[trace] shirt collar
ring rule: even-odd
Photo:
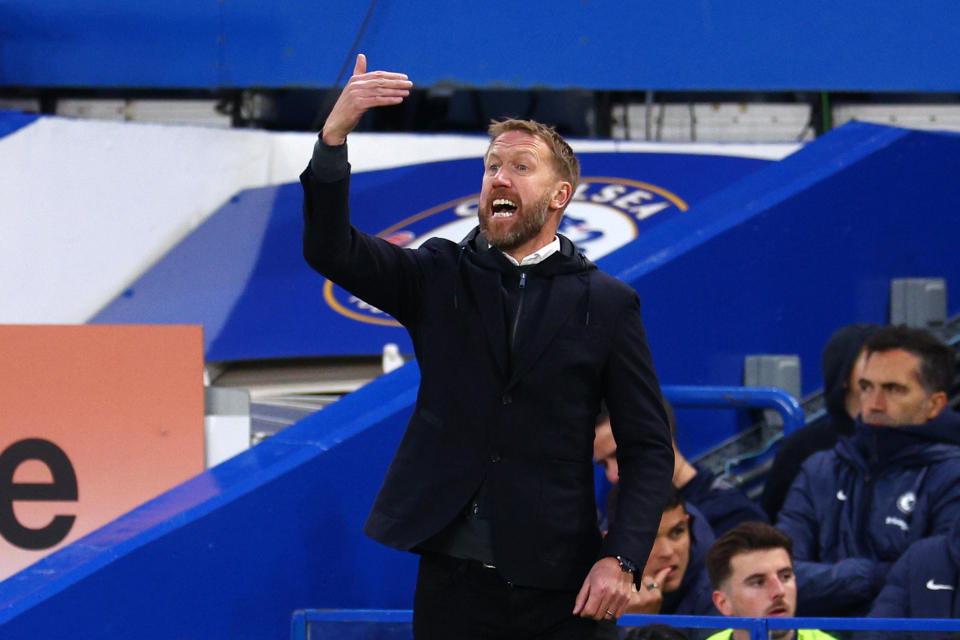
[[[553,241],[533,253],[526,256],[519,262],[513,257],[505,252],[503,252],[504,256],[515,266],[528,266],[537,264],[542,262],[556,252],[560,250],[560,241],[558,236],[554,236]]]

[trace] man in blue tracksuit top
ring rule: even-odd
[[[893,618],[960,618],[960,519],[957,519],[949,534],[919,540],[911,546],[890,571],[886,585],[876,599],[868,617]]]
[[[960,416],[945,405],[954,374],[954,353],[926,331],[901,327],[884,327],[868,339],[864,346],[867,356],[858,384],[861,391],[861,413],[852,436],[842,438],[832,450],[816,453],[803,466],[788,495],[776,525],[793,539],[798,581],[800,589],[799,615],[863,615],[885,583],[889,568],[914,541],[948,532],[960,511]]]

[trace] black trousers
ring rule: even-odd
[[[597,627],[596,621],[571,615],[577,592],[516,586],[505,580],[496,569],[488,568],[476,561],[458,559],[435,553],[425,553],[421,557],[414,601],[413,628],[415,640],[522,640],[577,640],[594,638]]]

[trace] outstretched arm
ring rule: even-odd
[[[348,134],[356,127],[364,113],[370,108],[400,104],[409,93],[412,83],[405,74],[392,72],[380,71],[366,72],[366,55],[359,53],[352,76],[343,90],[325,122],[321,136],[326,145],[336,146],[344,143]]]
[[[402,323],[407,321],[416,305],[417,293],[422,274],[413,252],[357,230],[351,225],[349,217],[349,172],[346,137],[356,126],[363,114],[370,108],[398,104],[409,94],[410,82],[404,74],[380,71],[366,73],[366,57],[361,53],[357,58],[354,72],[326,120],[309,166],[300,176],[304,191],[304,223],[303,246],[304,257],[315,270],[368,303],[391,315]]]

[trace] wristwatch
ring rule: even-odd
[[[619,555],[614,557],[619,563],[621,570],[632,573],[636,573],[637,566],[633,561],[628,558]]]
[[[636,564],[628,558],[619,555],[614,557],[618,561],[622,571],[631,573],[633,575],[634,583],[639,585],[640,575]]]

